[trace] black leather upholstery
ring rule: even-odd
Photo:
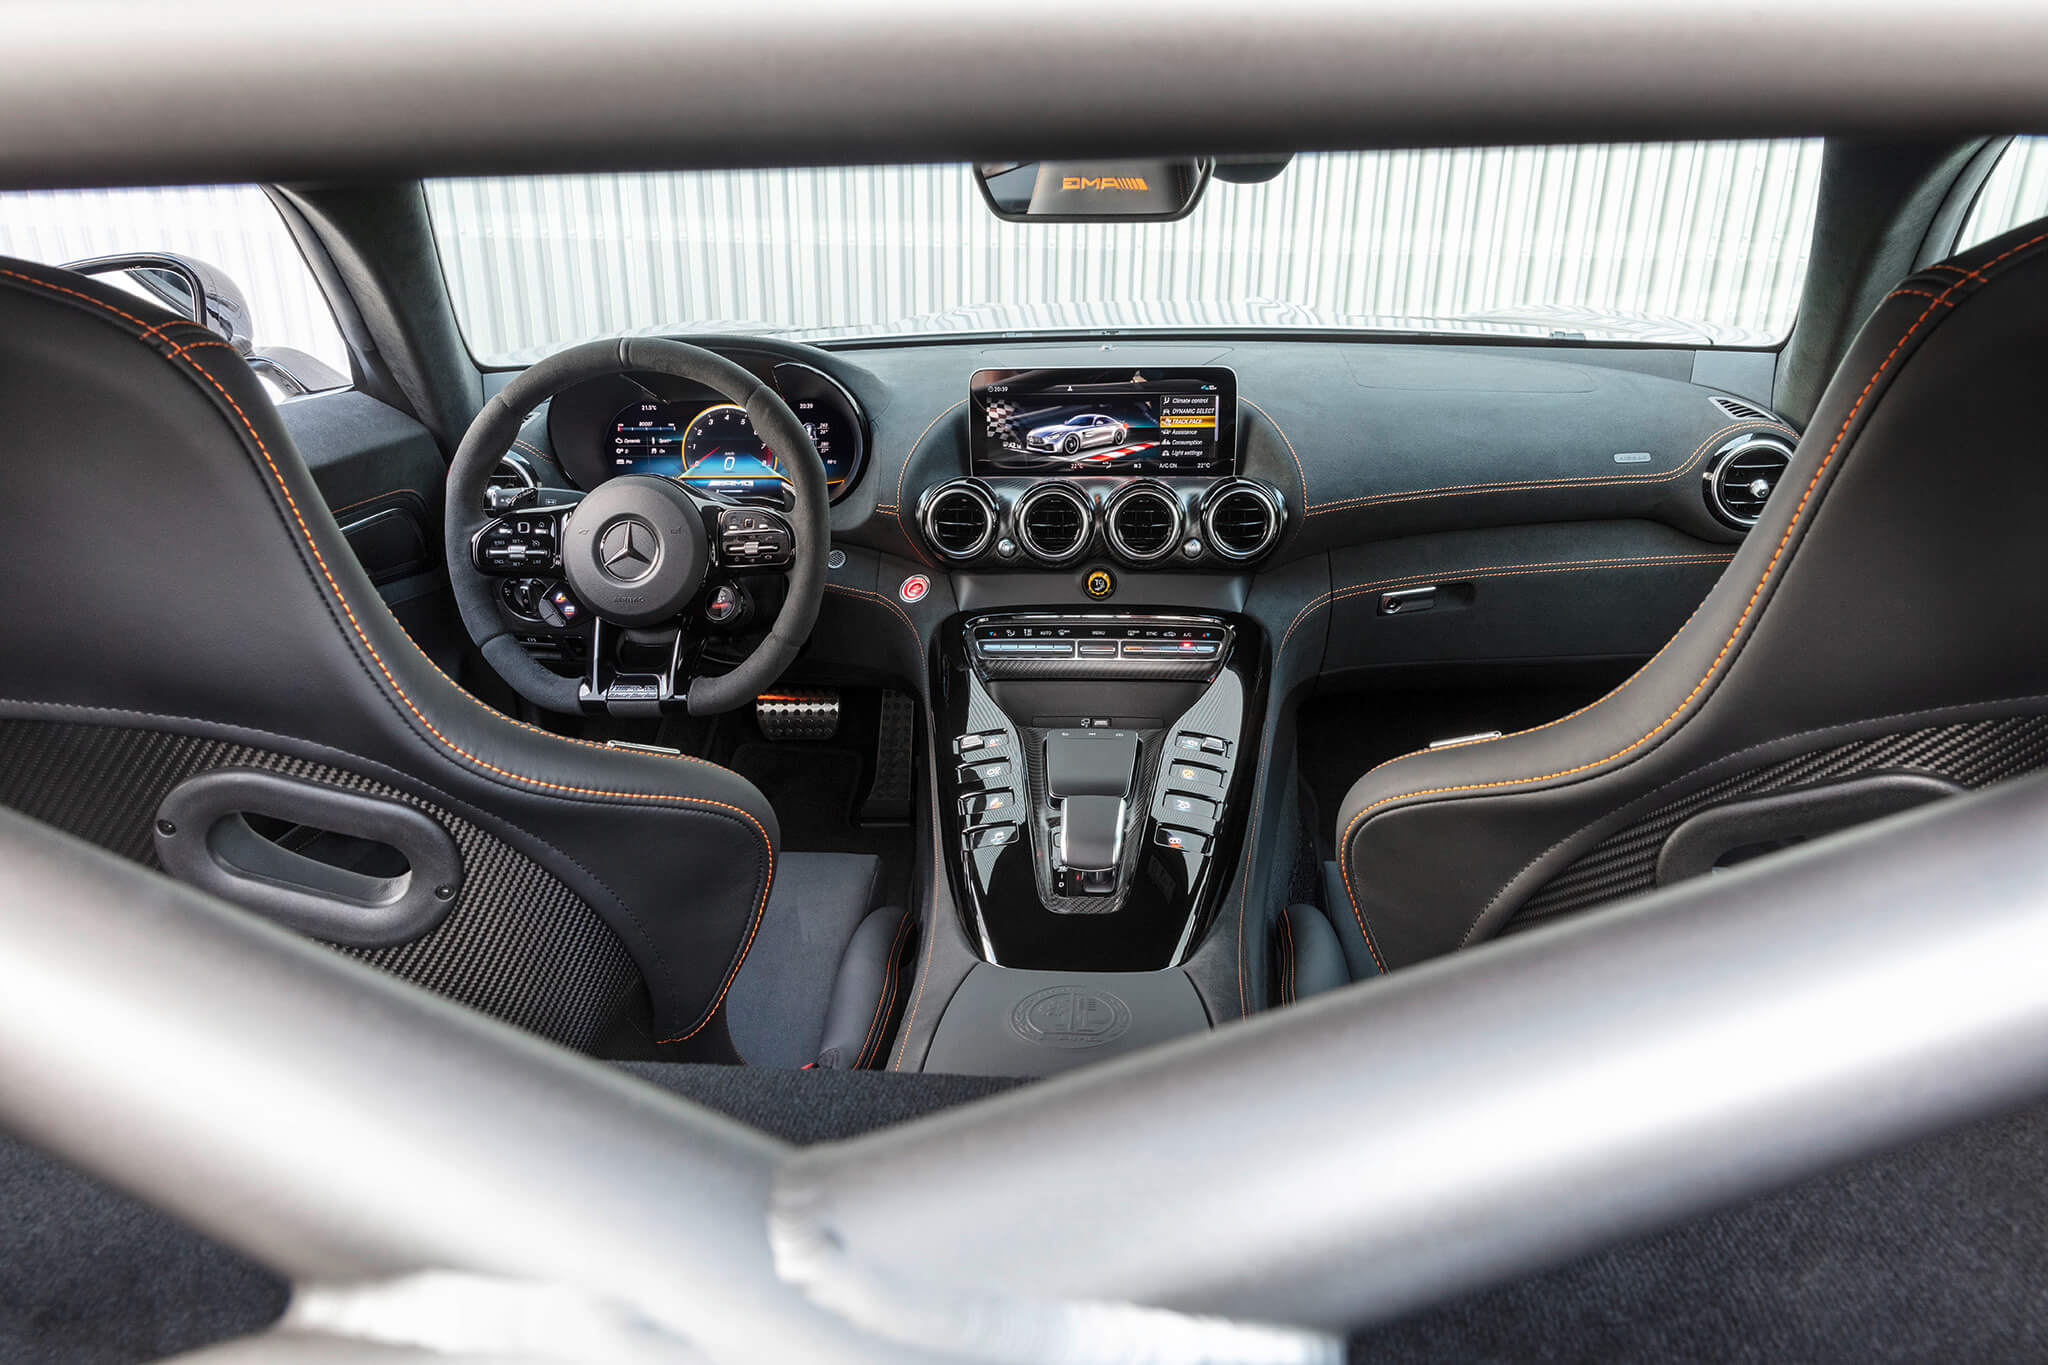
[[[880,1068],[895,1015],[902,1002],[904,970],[915,944],[914,920],[904,909],[892,906],[875,910],[864,918],[847,946],[827,1008],[818,1059],[819,1064],[835,1069]]]
[[[1345,985],[1349,978],[1339,940],[1326,916],[1314,905],[1296,904],[1282,908],[1275,922],[1275,977],[1271,997],[1276,1004],[1287,1004]]]
[[[731,1055],[718,1010],[766,907],[778,838],[773,810],[745,779],[708,763],[571,741],[510,720],[460,689],[417,650],[362,574],[258,383],[227,343],[113,289],[43,267],[0,260],[0,517],[0,582],[8,583],[14,612],[0,657],[0,714],[232,739],[362,774],[471,820],[533,860],[600,915],[646,977],[657,1038],[717,1057]]]
[[[1356,975],[1446,953],[1499,932],[1538,890],[1605,838],[1685,794],[1741,772],[1870,737],[2048,710],[2048,575],[2040,570],[2041,527],[2048,524],[2048,464],[2039,457],[2048,351],[2048,229],[2037,224],[1912,277],[1887,297],[1852,348],[1762,518],[1692,620],[1633,678],[1599,702],[1559,721],[1500,739],[1405,756],[1370,771],[1349,792],[1336,829],[1345,898],[1332,909]]]

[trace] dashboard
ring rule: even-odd
[[[1655,651],[1710,585],[1785,469],[1798,433],[1751,396],[1770,393],[1775,355],[1636,347],[1317,337],[1149,338],[1106,334],[1068,337],[922,338],[820,347],[757,337],[692,338],[774,384],[814,435],[829,472],[834,596],[809,656],[819,666],[869,667],[877,647],[874,599],[928,613],[944,602],[981,609],[1108,607],[1231,612],[1270,600],[1272,638],[1315,651],[1325,674],[1472,660],[1619,657]],[[779,458],[721,396],[680,383],[614,378],[564,391],[523,435],[531,454],[554,460],[565,480],[587,490],[622,472],[661,472],[736,502],[774,502],[784,482]],[[539,647],[565,630],[521,600],[507,623]]]

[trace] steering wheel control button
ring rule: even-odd
[[[929,593],[931,585],[929,578],[921,574],[910,576],[903,580],[898,589],[898,597],[905,603],[913,604],[923,599]]]
[[[744,611],[745,602],[736,588],[730,584],[722,584],[712,593],[705,606],[704,613],[707,620],[717,625],[730,625],[736,623]]]
[[[787,568],[793,561],[794,534],[785,520],[776,513],[750,509],[724,511],[720,515],[720,561],[728,567],[738,569],[763,568]]]
[[[489,523],[475,538],[473,559],[479,569],[492,573],[512,573],[555,568],[558,562],[557,521],[550,515],[503,516]]]
[[[1088,596],[1097,600],[1107,599],[1115,593],[1115,579],[1108,570],[1099,568],[1090,571],[1084,578],[1083,587]]]
[[[552,591],[541,595],[535,601],[535,614],[546,625],[557,628],[564,628],[578,623],[582,616],[582,609],[567,590],[559,587]]]
[[[600,485],[570,512],[563,527],[561,557],[569,588],[584,607],[614,624],[628,628],[655,626],[672,620],[690,606],[704,580],[710,556],[705,514],[681,486],[667,477],[623,474]]]

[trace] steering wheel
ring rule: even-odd
[[[802,424],[771,386],[710,350],[653,337],[593,341],[556,354],[525,370],[487,403],[466,432],[451,464],[446,484],[445,557],[460,616],[487,661],[514,690],[539,707],[569,714],[598,712],[643,716],[683,710],[700,716],[737,709],[766,688],[794,660],[814,625],[823,595],[828,534],[826,471]],[[764,444],[777,453],[795,504],[789,513],[716,501],[669,476],[618,475],[590,491],[535,489],[510,506],[486,506],[488,480],[534,407],[589,379],[651,372],[701,384],[743,409]],[[498,610],[500,579],[563,576],[573,598],[554,607],[568,625],[589,622],[589,666],[579,679],[546,669],[520,646]],[[772,627],[748,655],[727,673],[697,677],[705,627],[736,600],[719,596],[722,579],[785,572],[788,589]],[[636,672],[620,668],[611,659],[622,637],[655,662]]]

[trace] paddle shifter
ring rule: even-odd
[[[1109,895],[1115,891],[1139,746],[1136,731],[1099,729],[1065,729],[1051,731],[1044,740],[1044,767],[1048,799],[1054,806],[1058,824],[1054,872],[1062,895]]]

